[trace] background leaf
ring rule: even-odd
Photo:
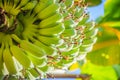
[[[105,13],[103,17],[102,22],[115,21],[120,21],[120,9],[119,4],[120,6],[120,0],[106,0],[104,7],[104,9]]]
[[[91,80],[117,80],[117,76],[113,68],[114,67],[109,66],[105,67],[104,66],[100,66],[93,64],[89,62],[88,62],[81,67],[82,73],[87,73],[92,75],[92,76]]]
[[[114,65],[113,67],[117,74],[117,75],[119,78],[118,80],[120,80],[120,68],[120,64],[118,65]]]
[[[101,27],[100,26],[98,34],[97,37],[98,35],[98,40],[96,44],[94,45],[93,50],[92,52],[88,53],[87,58],[89,60],[93,63],[99,65],[109,66],[108,65],[120,64],[120,43],[119,38],[116,33],[115,33],[113,29],[109,28]],[[119,33],[118,35],[120,35]]]
[[[89,7],[96,6],[100,4],[101,4],[102,0],[85,0],[86,4],[87,3]]]

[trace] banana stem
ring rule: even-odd
[[[86,74],[47,74],[47,78],[81,78],[83,80],[90,80],[91,76],[92,75]]]

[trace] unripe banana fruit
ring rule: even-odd
[[[85,53],[85,56],[87,52],[91,51],[92,47],[95,43],[97,39],[96,37],[97,31],[96,27],[95,29],[94,27],[95,23],[93,22],[88,22],[89,16],[88,14],[84,12],[85,8],[85,6],[81,6],[84,4],[84,1],[81,2],[72,0],[0,0],[0,80],[2,75],[6,77],[7,75],[9,80],[14,80],[24,78],[27,80],[33,80],[44,77],[51,71],[58,68],[62,68],[66,66],[67,68],[72,65],[72,64],[78,60],[77,57],[79,57]]]

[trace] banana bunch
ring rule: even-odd
[[[86,4],[84,4],[84,1],[81,1],[77,0],[79,1],[69,0],[61,0],[57,1],[59,2],[61,6],[60,10],[63,15],[64,19],[63,24],[64,22],[65,29],[63,33],[62,32],[61,37],[64,41],[64,43],[60,46],[58,46],[58,53],[60,57],[57,57],[56,59],[60,58],[58,59],[60,60],[54,61],[54,60],[50,62],[55,62],[55,65],[53,65],[57,68],[65,68],[63,67],[69,68],[69,66],[70,66],[75,62],[81,60],[85,58],[86,54],[92,50],[92,47],[95,43],[97,39],[96,37],[97,33],[97,28],[95,28],[95,23],[92,21],[88,21],[89,17],[88,13],[85,12],[86,8]]]
[[[0,46],[0,75],[11,75],[9,76],[15,75],[20,76],[24,78],[29,77],[31,77],[33,71],[37,70],[41,76],[50,70],[54,69],[52,68],[54,67],[47,67],[50,65],[48,61],[47,56],[53,56],[57,55],[57,51],[56,47],[61,45],[63,44],[63,40],[60,36],[60,35],[65,29],[63,22],[62,24],[63,18],[63,17],[59,9],[60,9],[60,5],[54,0],[39,0],[41,1],[35,0],[0,0]]]
[[[34,80],[42,78],[45,78],[48,73],[54,69],[68,67],[78,60],[80,60],[79,57],[84,54],[84,56],[87,52],[91,51],[93,44],[96,42],[97,38],[95,37],[97,33],[97,29],[95,27],[94,29],[95,23],[93,22],[88,22],[89,16],[84,12],[86,7],[84,3],[84,1],[64,0],[0,0],[0,78],[4,78],[6,80],[21,79],[23,78],[29,80]],[[1,77],[1,76],[5,76],[6,77]]]

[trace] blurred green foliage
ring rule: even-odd
[[[105,66],[107,67],[103,66],[99,66],[89,62],[89,61],[85,64],[84,65],[81,69],[83,74],[84,73],[91,74],[91,79],[89,80],[117,80],[117,76],[112,66]]]
[[[85,0],[85,1],[88,5],[90,7],[96,6],[102,3],[102,0]]]
[[[96,22],[98,23],[97,26],[99,30],[97,37],[98,37],[97,43],[94,45],[93,49],[94,50],[89,53],[88,53],[87,57],[87,61],[90,61],[84,65],[83,66],[82,68],[81,66],[82,73],[87,73],[92,74],[92,79],[90,80],[118,80],[119,77],[119,80],[120,80],[120,6],[119,8],[120,4],[120,0],[106,0],[104,7],[104,12],[105,10],[104,16],[100,16],[97,20]],[[92,2],[90,3],[94,3],[94,0],[89,0],[87,0]],[[99,4],[99,1],[98,2]]]

